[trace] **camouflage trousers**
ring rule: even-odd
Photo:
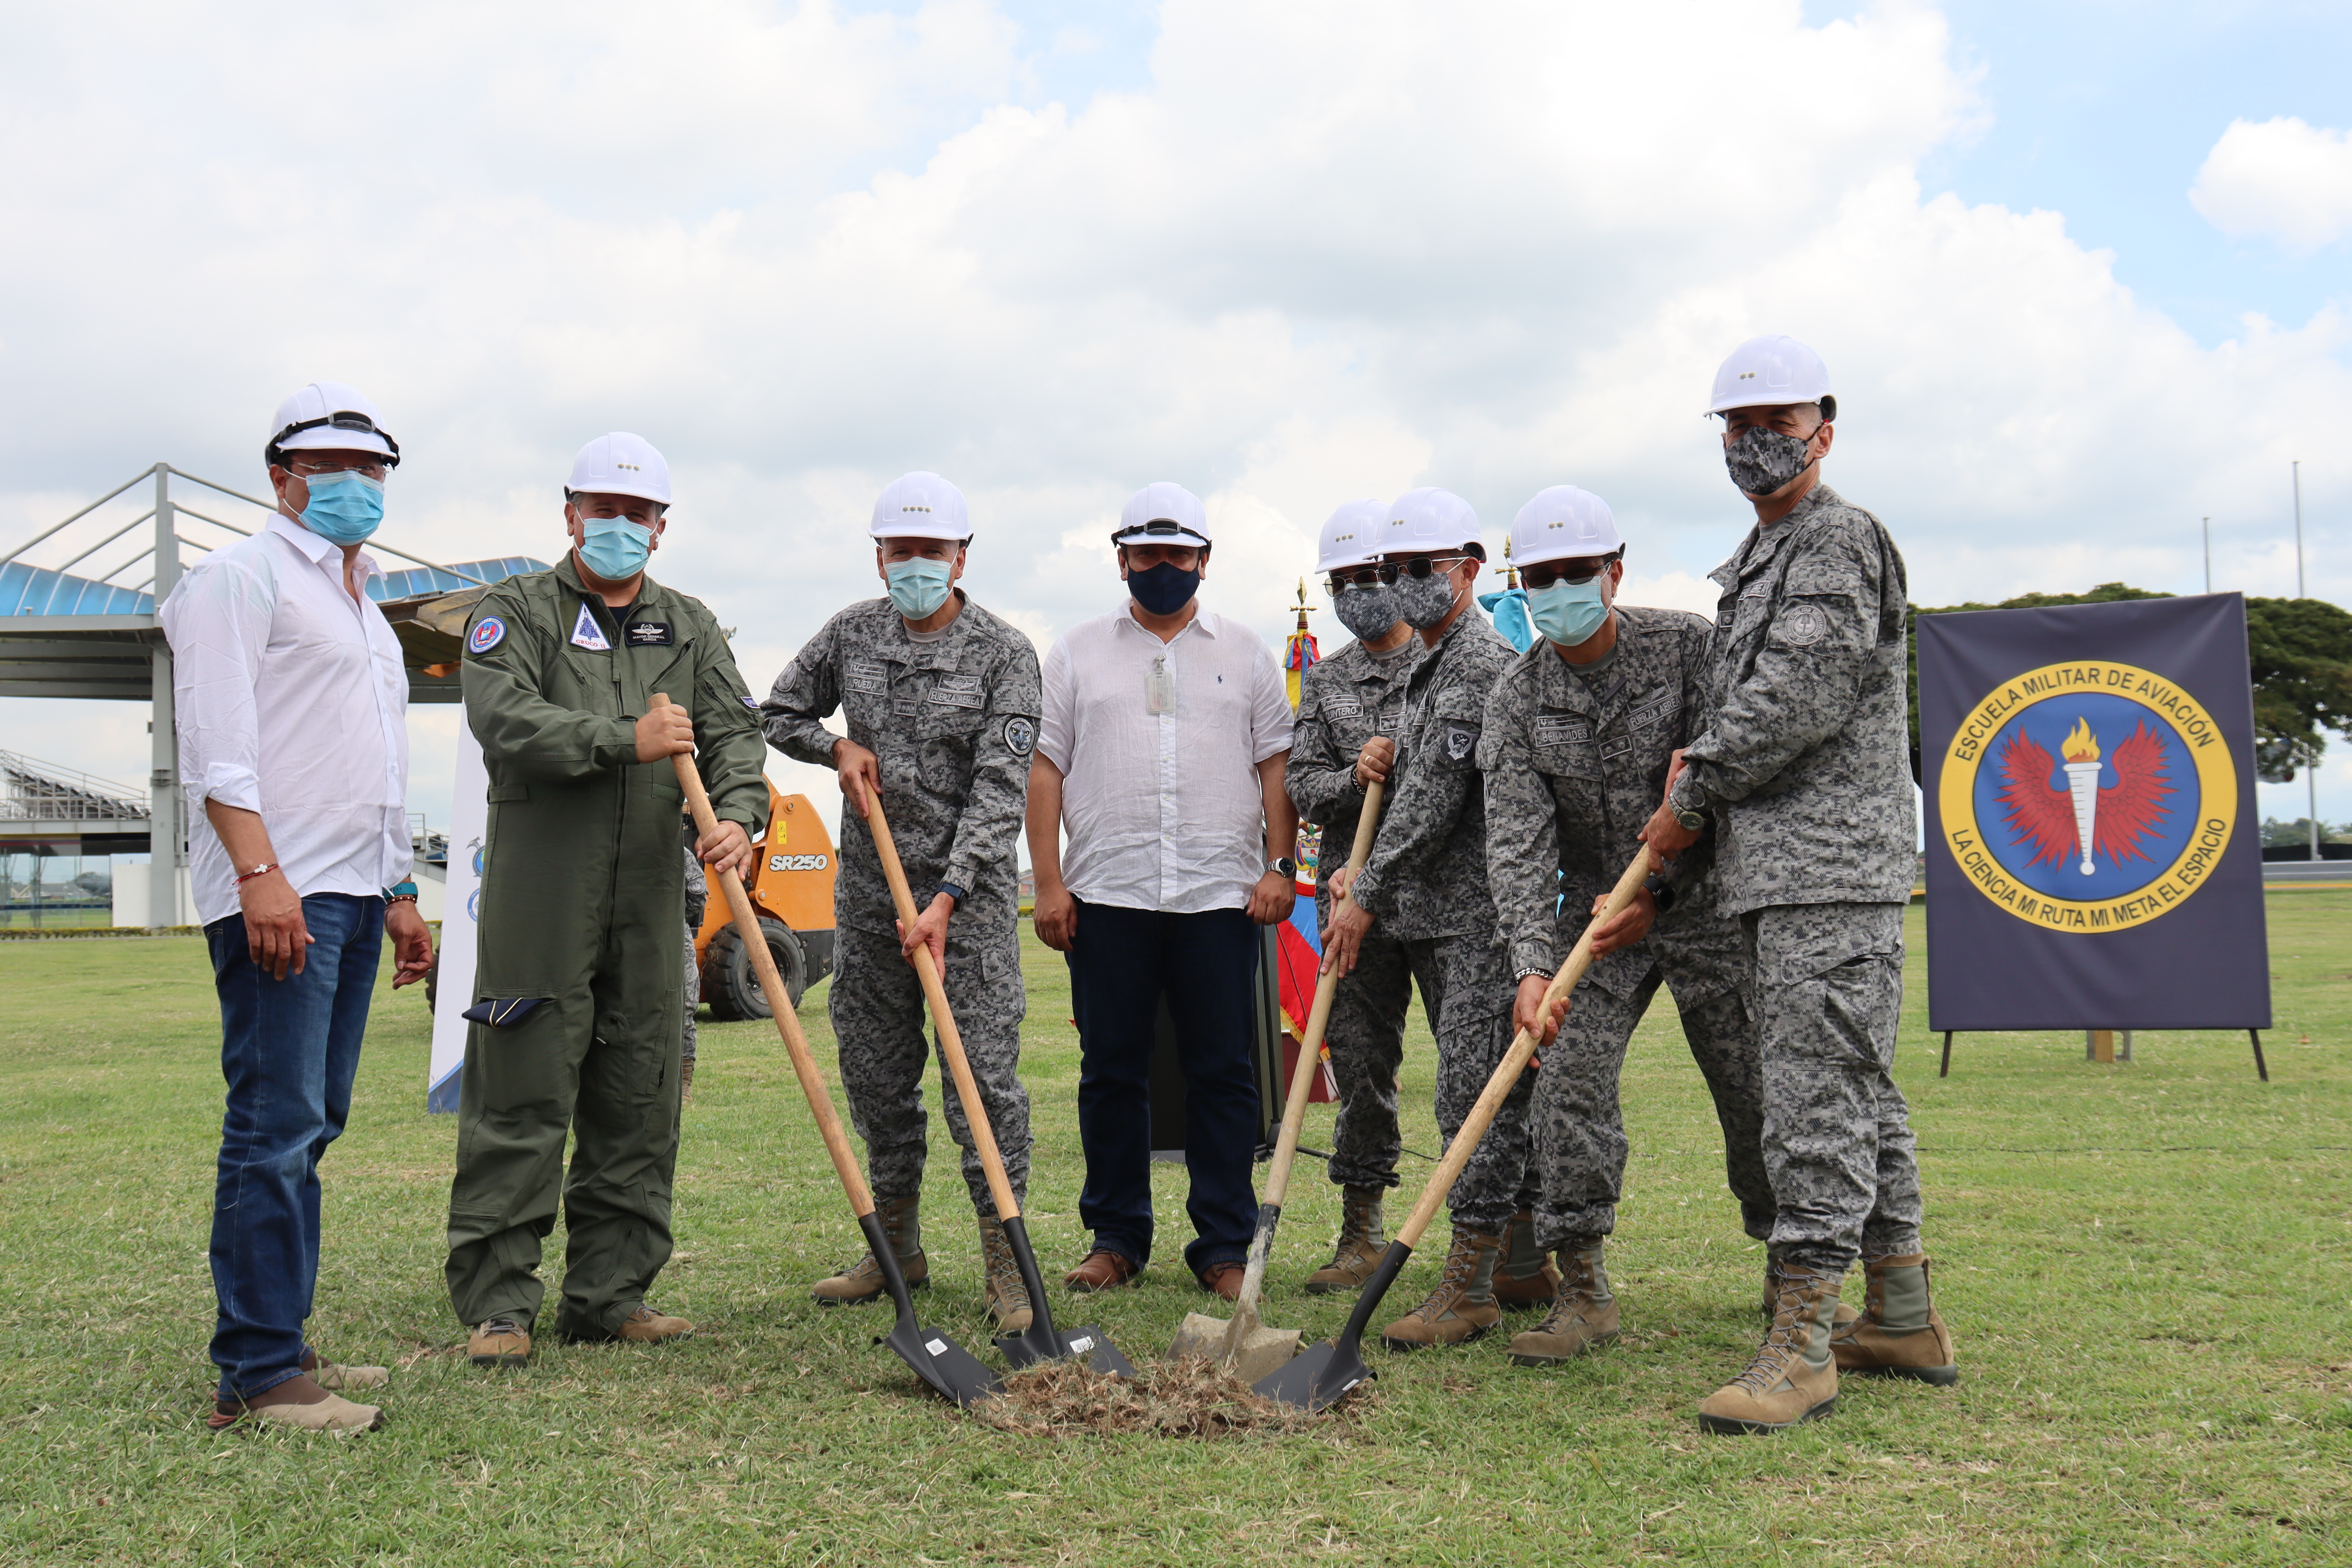
[[[931,1047],[927,1007],[919,979],[891,934],[843,926],[837,934],[836,966],[827,1002],[853,1125],[866,1143],[870,1184],[877,1201],[919,1194],[927,1154],[927,1118],[921,1089]],[[1031,1152],[1029,1100],[1017,1076],[1020,1025],[1026,1009],[1014,922],[978,914],[968,926],[961,911],[950,926],[943,973],[944,990],[1014,1194],[1024,1198]],[[996,1211],[960,1099],[942,1062],[938,1076],[950,1132],[962,1151],[961,1171],[977,1211],[985,1215]]]
[[[1483,934],[1402,941],[1436,1045],[1438,1060],[1435,1109],[1442,1137],[1449,1145],[1514,1038],[1510,1012],[1514,996],[1505,949],[1493,935]],[[1454,1225],[1479,1233],[1498,1234],[1515,1213],[1535,1202],[1529,1152],[1528,1111],[1536,1073],[1522,1072],[1447,1196]]]
[[[684,993],[684,1021],[682,1041],[682,1061],[695,1061],[700,985],[698,963],[695,952],[696,936],[704,921],[709,890],[706,872],[690,847],[686,851]]]
[[[1557,1038],[1542,1054],[1532,1110],[1539,1197],[1536,1209],[1538,1245],[1552,1249],[1612,1234],[1628,1150],[1618,1087],[1628,1042],[1661,985],[1662,971],[1654,964],[1631,994],[1622,998],[1587,980],[1574,991],[1571,1007]],[[1736,988],[1689,1003],[1675,997],[1689,1050],[1709,1089],[1724,1137],[1726,1173],[1747,1234],[1759,1241],[1770,1238],[1776,1209],[1763,1156],[1763,1093],[1757,1034],[1745,996]]]
[[[1764,1158],[1779,1211],[1769,1243],[1774,1258],[1839,1274],[1862,1252],[1918,1251],[1922,1200],[1906,1104],[1891,1076],[1902,998],[1903,905],[1893,903],[1827,903],[1766,907],[1742,916],[1749,963],[1750,1005],[1758,1020],[1764,1089]]]
[[[1412,996],[1412,969],[1404,942],[1383,936],[1377,926],[1362,941],[1357,967],[1337,984],[1325,1038],[1341,1104],[1332,1131],[1333,1146],[1327,1171],[1333,1184],[1361,1188],[1389,1188],[1398,1184],[1397,1163],[1401,1152],[1397,1079],[1402,1061],[1404,1027]]]
[[[695,950],[696,926],[688,923],[684,930],[684,1016],[682,1037],[682,1061],[692,1062],[696,1059],[697,1035],[700,984],[698,961]]]

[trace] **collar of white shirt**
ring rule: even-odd
[[[312,531],[281,510],[272,514],[269,525],[271,531],[288,541],[315,564],[325,567],[330,555],[339,555],[341,547]],[[363,551],[356,557],[362,577],[384,575],[383,572],[372,555]]]
[[[1199,606],[1191,619],[1173,635],[1180,637],[1197,627],[1202,636],[1214,639],[1218,634],[1216,628],[1217,617],[1203,606]],[[1143,626],[1135,617],[1136,603],[1131,596],[1118,614],[1117,625],[1123,629],[1129,629],[1158,641],[1161,640],[1159,634]]]

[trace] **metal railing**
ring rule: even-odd
[[[137,787],[110,781],[76,770],[0,750],[0,821],[149,822],[151,805]]]

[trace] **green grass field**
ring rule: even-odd
[[[197,939],[0,943],[0,1218],[8,1266],[0,1311],[0,1559],[10,1563],[433,1563],[1861,1562],[2298,1563],[2352,1561],[2352,891],[2290,890],[2268,897],[2276,1015],[2268,1087],[2255,1082],[2243,1035],[2141,1034],[2135,1065],[2086,1065],[2079,1036],[1962,1037],[1952,1079],[1937,1080],[1915,908],[1911,999],[1898,1068],[1918,1126],[1940,1307],[1956,1329],[1966,1381],[1954,1391],[1848,1381],[1834,1418],[1774,1440],[1702,1436],[1692,1406],[1740,1367],[1755,1339],[1761,1252],[1738,1232],[1703,1091],[1664,1000],[1636,1041],[1624,1092],[1635,1153],[1612,1268],[1629,1330],[1620,1345],[1562,1371],[1512,1368],[1498,1335],[1461,1350],[1389,1359],[1366,1405],[1305,1434],[1199,1441],[1011,1436],[932,1403],[872,1335],[876,1311],[818,1310],[803,1286],[856,1254],[855,1232],[771,1026],[709,1026],[679,1165],[677,1257],[656,1299],[700,1323],[693,1342],[665,1348],[549,1349],[520,1376],[472,1370],[440,1289],[441,1235],[455,1120],[424,1113],[426,1017],[420,992],[381,993],[351,1130],[325,1164],[326,1248],[314,1337],[344,1361],[397,1363],[387,1430],[350,1440],[203,1433],[212,1304],[205,1252],[219,1109],[215,1012]],[[1026,1075],[1038,1111],[1032,1221],[1049,1274],[1076,1258],[1076,1047],[1059,958],[1031,942]],[[1164,1347],[1185,1311],[1209,1304],[1181,1269],[1181,1171],[1158,1168],[1171,1226],[1145,1284],[1087,1309],[1138,1361]],[[965,1205],[951,1157],[933,1159],[927,1226],[937,1283],[924,1311],[975,1347],[986,1342]],[[1336,1194],[1307,1162],[1269,1282],[1268,1321],[1328,1334],[1347,1304],[1295,1293],[1336,1226]],[[1408,1057],[1408,1145],[1433,1151],[1427,1039]],[[1402,1311],[1432,1278],[1438,1234],[1391,1300]],[[820,992],[803,1013],[822,1059],[832,1055]],[[1330,1110],[1316,1107],[1306,1141],[1326,1146]]]

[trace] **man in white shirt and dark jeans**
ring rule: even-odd
[[[1258,1135],[1251,1005],[1261,926],[1286,920],[1294,899],[1297,818],[1283,786],[1294,719],[1270,648],[1244,626],[1202,608],[1195,598],[1212,546],[1201,501],[1182,487],[1161,481],[1132,496],[1112,537],[1131,602],[1073,629],[1053,646],[1043,668],[1044,706],[1026,805],[1039,938],[1066,954],[1081,1046],[1080,1129],[1087,1170],[1079,1206],[1093,1248],[1064,1282],[1077,1292],[1127,1285],[1149,1263],[1153,1237],[1148,1077],[1160,994],[1167,994],[1185,1071],[1188,1213],[1196,1233],[1184,1261],[1204,1288],[1235,1297],[1256,1217],[1251,1174]]]
[[[337,1365],[306,1342],[320,1251],[320,1157],[344,1128],[383,937],[394,940],[399,986],[424,978],[431,963],[431,939],[416,908],[405,807],[407,679],[397,639],[362,585],[380,568],[358,548],[381,520],[384,480],[400,458],[373,405],[348,385],[310,384],[281,405],[266,453],[279,510],[259,534],[208,555],[183,576],[159,612],[172,650],[180,775],[188,798],[193,892],[208,942],[223,1017],[222,1065],[227,1090],[210,1250],[218,1313],[210,1352],[222,1374],[210,1425],[217,1430],[249,1416],[309,1430],[348,1432],[382,1425],[382,1411],[341,1395],[389,1382],[383,1368]]]

